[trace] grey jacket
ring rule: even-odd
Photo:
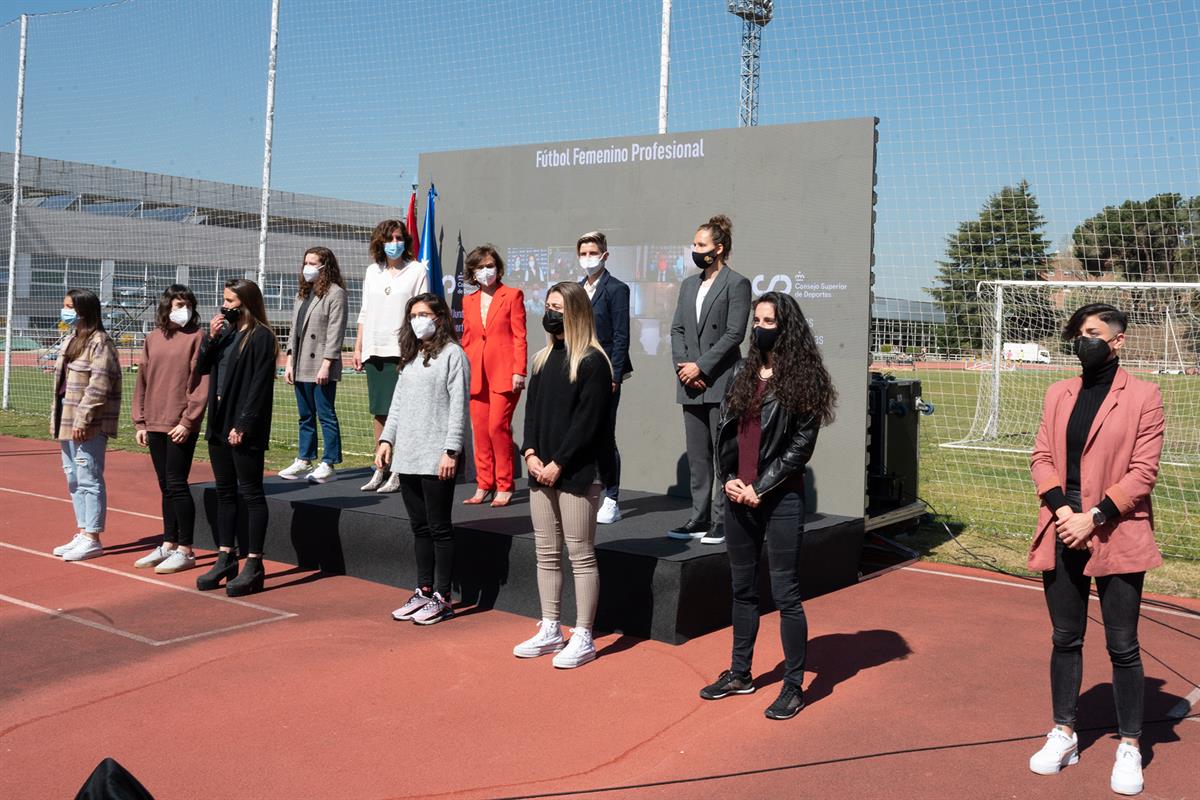
[[[329,378],[333,382],[340,379],[342,368],[342,347],[344,338],[347,307],[347,296],[344,288],[332,283],[323,298],[312,294],[305,319],[298,318],[304,302],[296,297],[292,318],[292,325],[286,351],[292,358],[295,382],[315,383],[323,359],[331,359]]]
[[[469,402],[470,368],[463,348],[450,341],[426,366],[420,354],[399,373],[386,423],[380,440],[393,444],[391,471],[398,474],[435,475],[442,455],[447,451],[462,452],[469,425]]]
[[[705,298],[698,323],[695,307],[702,276],[700,271],[683,280],[671,329],[672,365],[696,361],[706,385],[704,391],[685,387],[676,380],[677,403],[684,405],[712,403],[717,404],[723,400],[730,371],[741,358],[740,345],[745,337],[750,313],[750,284],[747,278],[727,266],[718,272]]]

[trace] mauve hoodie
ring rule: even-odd
[[[192,433],[199,431],[207,403],[207,375],[197,375],[195,367],[205,333],[199,326],[192,324],[185,328],[174,330],[169,336],[157,327],[146,336],[138,372],[132,406],[132,416],[136,429],[165,433],[181,423]]]

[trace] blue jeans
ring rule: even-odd
[[[335,409],[337,382],[331,381],[324,384],[309,382],[295,382],[294,387],[299,414],[298,458],[308,461],[315,460],[317,453],[317,441],[316,424],[319,419],[324,441],[324,452],[323,461],[332,465],[340,463],[342,458],[339,424]]]
[[[107,436],[100,433],[80,443],[72,440],[60,441],[63,468],[75,513],[78,530],[97,535],[104,530],[106,517],[106,487],[104,477],[104,470]]]

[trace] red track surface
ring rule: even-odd
[[[1092,625],[1081,706],[1081,731],[1082,761],[1055,778],[1034,776],[1025,765],[1048,726],[1048,624],[1040,593],[1027,584],[981,571],[926,565],[897,570],[806,604],[810,622],[809,706],[791,722],[768,722],[761,713],[779,688],[778,615],[764,618],[756,662],[760,693],[704,703],[695,692],[728,663],[728,630],[676,647],[612,635],[599,638],[600,659],[576,671],[555,671],[547,659],[515,660],[510,647],[533,632],[533,621],[500,612],[464,613],[449,623],[427,628],[392,622],[388,612],[404,599],[397,590],[345,577],[324,577],[269,564],[267,590],[242,606],[190,591],[196,573],[159,577],[131,566],[158,528],[153,516],[159,500],[148,457],[132,453],[109,453],[110,514],[105,557],[74,566],[14,547],[42,553],[70,537],[73,523],[54,444],[0,437],[0,593],[0,718],[0,798],[70,797],[101,758],[113,755],[159,797],[298,798],[504,797],[618,787],[600,797],[700,798],[1106,797],[1114,741],[1108,667],[1099,625]],[[1148,610],[1141,629],[1148,680],[1147,720],[1163,720],[1182,698],[1200,698],[1200,619]],[[1146,725],[1147,797],[1195,798],[1200,792],[1200,718]],[[13,600],[72,615],[53,616]],[[204,480],[208,465],[198,463],[194,478]],[[1174,601],[1199,613],[1196,601]]]

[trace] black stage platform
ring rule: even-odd
[[[614,631],[675,644],[730,625],[731,603],[729,568],[724,546],[667,539],[665,531],[687,519],[688,501],[675,497],[623,491],[620,504],[624,517],[619,523],[597,527],[597,554],[601,579],[601,596],[595,627],[601,631]],[[272,560],[410,589],[415,581],[412,535],[400,494],[380,495],[357,490],[369,478],[369,470],[340,471],[338,481],[323,485],[268,477],[266,487],[270,516],[265,555]],[[459,484],[455,510],[455,586],[465,604],[499,609],[535,618],[540,617],[533,538],[526,489],[518,490],[510,507],[462,506],[460,501],[473,494],[474,484]],[[802,584],[806,598],[856,583],[864,536],[863,519],[817,514],[808,516],[802,554]],[[211,521],[215,519],[215,495],[211,483],[191,486],[202,512],[197,519],[198,542],[212,539]],[[574,618],[573,587],[565,554],[562,621],[569,626]],[[761,583],[765,606],[770,597],[764,568]]]

